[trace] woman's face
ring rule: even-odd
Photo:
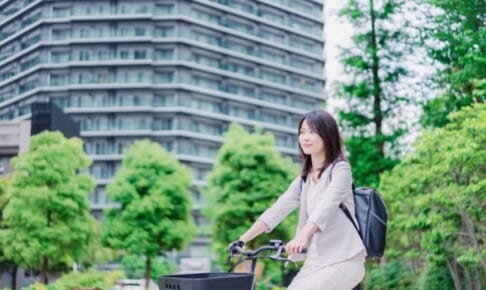
[[[320,155],[320,154],[324,155],[324,144],[323,140],[319,135],[319,134],[309,127],[306,119],[302,123],[299,134],[298,140],[304,154],[313,155]]]

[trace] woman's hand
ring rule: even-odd
[[[288,255],[290,256],[301,253],[307,246],[308,244],[309,239],[303,235],[299,234],[294,239],[290,241],[286,244],[285,249]]]
[[[309,243],[310,239],[315,232],[316,232],[318,228],[314,223],[310,222],[309,221],[302,229],[293,240],[289,241],[286,245],[285,249],[288,255],[290,256],[301,253],[307,246]]]
[[[227,250],[226,250],[228,254],[234,255],[239,254],[239,250],[238,249],[242,250],[245,244],[245,242],[238,240],[239,241],[235,241],[229,244]]]

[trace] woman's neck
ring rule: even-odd
[[[313,155],[311,156],[312,166],[314,171],[319,171],[323,165],[325,160],[325,156],[322,154],[323,155],[318,154],[320,155]]]

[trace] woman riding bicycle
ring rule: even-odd
[[[352,179],[351,168],[344,154],[342,143],[337,123],[331,114],[322,110],[316,110],[306,114],[298,124],[298,140],[302,164],[301,175],[294,179],[288,188],[271,207],[267,209],[247,231],[235,243],[243,244],[255,238],[262,233],[272,231],[290,212],[299,207],[299,219],[295,237],[286,244],[286,252],[295,259],[304,258],[304,254],[298,254],[306,247],[307,252],[303,266],[297,275],[289,286],[288,290],[322,290],[326,289],[339,290],[349,290],[356,286],[363,279],[365,272],[364,264],[366,255],[366,250],[358,233],[339,206],[342,202],[349,210],[354,217],[354,203],[352,191]]]

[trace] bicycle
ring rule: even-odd
[[[229,254],[230,257],[240,256],[240,264],[248,259],[251,263],[248,273],[235,273],[227,272],[209,273],[187,274],[167,275],[159,277],[159,290],[245,290],[254,290],[255,284],[255,278],[254,273],[258,259],[269,259],[281,262],[296,264],[295,262],[284,256],[285,252],[285,246],[283,242],[279,240],[270,240],[269,244],[260,247],[254,250],[246,250],[236,245]],[[274,255],[262,255],[266,252],[274,252]],[[230,269],[231,272],[239,262]]]

